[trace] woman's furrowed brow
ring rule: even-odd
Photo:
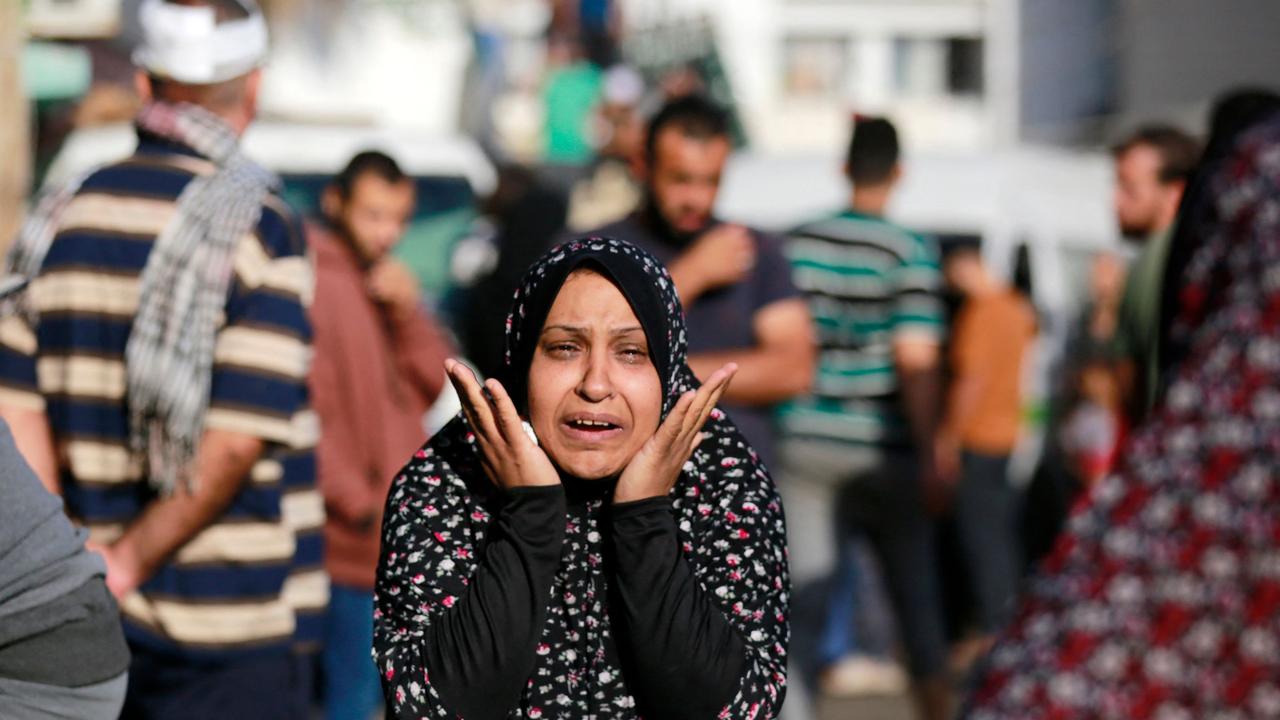
[[[558,331],[567,332],[573,334],[588,334],[589,328],[585,326],[562,324],[546,325],[541,333],[545,334],[551,331]],[[623,335],[635,332],[643,332],[643,327],[639,325],[630,325],[623,327],[615,328],[610,330],[610,335]]]
[[[558,332],[567,333],[573,335],[584,335],[588,332],[586,327],[566,324],[556,324],[552,325],[546,325],[543,329],[541,334],[545,336],[549,333],[554,332]]]

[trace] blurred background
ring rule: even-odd
[[[1107,145],[1138,123],[1156,118],[1198,132],[1212,99],[1230,86],[1275,84],[1280,7],[1269,0],[1074,0],[327,0],[263,0],[274,34],[259,123],[249,138],[250,152],[289,180],[291,198],[302,210],[313,208],[320,187],[358,148],[380,146],[399,158],[420,181],[418,222],[400,249],[436,300],[447,294],[452,251],[472,231],[480,200],[496,188],[499,165],[518,161],[569,187],[614,129],[594,111],[611,91],[620,105],[651,109],[683,82],[702,87],[734,110],[740,143],[718,201],[721,215],[776,230],[841,203],[847,193],[838,160],[854,113],[888,115],[903,133],[907,172],[890,214],[903,224],[942,237],[980,237],[988,261],[1008,276],[1021,246],[1037,305],[1049,318],[1068,315],[1081,296],[1092,251],[1119,244],[1111,212]],[[136,108],[129,55],[137,36],[137,0],[8,0],[0,11],[0,148],[10,160],[0,172],[0,237],[8,239],[31,188],[128,153],[134,140],[128,122]],[[618,62],[635,71],[640,83],[609,82],[604,70]]]
[[[624,170],[640,151],[644,118],[670,97],[701,90],[731,110],[737,147],[719,193],[717,215],[777,232],[844,203],[849,193],[840,163],[855,115],[892,117],[902,135],[905,175],[887,215],[948,245],[976,242],[993,273],[1029,294],[1041,324],[1026,381],[1025,433],[1010,470],[1014,483],[1029,483],[1040,454],[1056,366],[1096,279],[1098,254],[1135,255],[1115,225],[1111,145],[1141,124],[1159,120],[1201,136],[1212,100],[1234,86],[1280,87],[1280,4],[1273,0],[488,0],[261,0],[273,33],[258,122],[244,140],[250,155],[285,178],[288,198],[300,212],[314,214],[323,185],[359,150],[376,147],[395,157],[418,185],[416,217],[396,252],[417,274],[427,298],[471,354],[483,354],[458,321],[498,262],[494,236],[519,196],[551,214],[534,245],[550,241],[562,224],[584,229],[626,214],[629,180],[598,176],[603,159],[619,160]],[[0,191],[0,238],[8,243],[34,190],[129,154],[136,140],[130,122],[139,107],[130,55],[138,36],[136,0],[0,0]],[[905,717],[905,704],[875,699],[863,716]],[[608,203],[579,196],[598,192],[623,198],[611,217]],[[524,216],[535,233],[538,210]],[[832,717],[852,706],[828,705]]]
[[[1029,413],[1044,400],[1044,380],[1087,291],[1092,257],[1103,248],[1129,253],[1114,225],[1109,145],[1141,122],[1158,120],[1201,133],[1210,102],[1229,87],[1276,85],[1280,5],[1262,0],[732,0],[263,0],[272,28],[272,57],[263,87],[262,116],[247,140],[251,155],[286,178],[290,200],[303,212],[314,211],[320,189],[357,150],[375,146],[397,157],[419,183],[417,217],[398,252],[417,272],[429,298],[447,311],[450,288],[484,273],[494,259],[474,242],[483,199],[495,193],[501,167],[518,164],[565,196],[609,143],[639,142],[641,119],[671,94],[700,88],[732,109],[740,147],[731,162],[717,202],[719,215],[776,231],[841,204],[848,192],[839,161],[854,114],[891,116],[902,132],[906,173],[889,213],[896,221],[943,240],[980,240],[985,260],[1000,275],[1028,286],[1043,322]],[[130,53],[138,37],[137,0],[6,0],[0,12],[0,150],[9,161],[0,171],[0,238],[10,238],[32,189],[129,153],[135,140],[129,122],[137,108]]]

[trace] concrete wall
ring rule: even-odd
[[[1071,144],[1082,141],[1115,111],[1117,87],[1117,0],[1021,0],[1020,42],[1021,46],[1021,72],[1020,85],[1021,137],[1027,141]]]
[[[1118,95],[1121,126],[1156,118],[1182,122],[1191,130],[1202,131],[1207,110],[1213,99],[1228,89],[1242,85],[1260,85],[1280,91],[1280,3],[1276,0],[1122,0],[1120,7],[1120,70]]]

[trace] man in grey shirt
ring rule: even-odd
[[[86,530],[74,527],[64,513],[60,499],[44,488],[19,452],[7,423],[0,419],[0,717],[10,720],[116,718],[124,701],[129,657],[116,606],[104,583],[105,567],[102,558],[85,550]]]

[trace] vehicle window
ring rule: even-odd
[[[433,302],[443,296],[448,284],[449,259],[455,244],[466,235],[476,212],[476,197],[467,179],[461,176],[419,176],[414,178],[417,188],[417,205],[414,217],[403,240],[396,250],[396,255],[414,270],[428,299]],[[331,176],[320,174],[289,174],[283,176],[285,199],[300,213],[307,217],[313,216],[318,212],[319,196]]]

